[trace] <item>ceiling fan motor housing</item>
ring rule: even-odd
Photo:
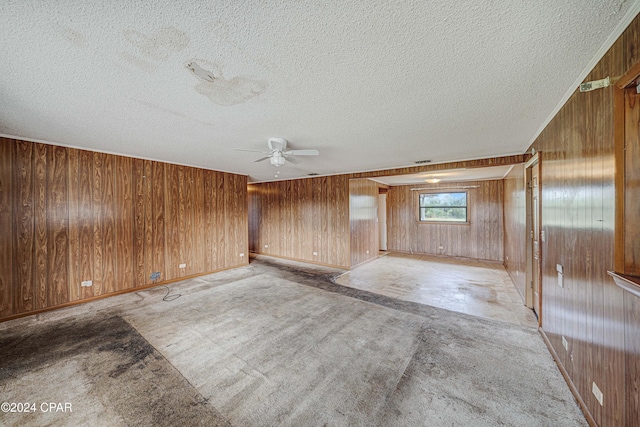
[[[270,150],[282,151],[286,149],[287,144],[287,140],[285,138],[279,137],[270,137],[272,138],[268,138],[268,145]]]

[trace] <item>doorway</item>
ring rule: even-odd
[[[378,196],[378,216],[379,238],[379,250],[383,251],[387,251],[387,197],[386,188],[384,192],[380,189],[381,190]]]
[[[542,255],[541,245],[542,237],[540,222],[541,216],[541,209],[540,196],[541,192],[540,173],[540,157],[538,152],[525,164],[525,175],[527,194],[526,202],[527,242],[527,266],[526,270],[527,274],[526,305],[532,308],[538,319],[539,325],[541,325],[542,313],[542,290],[541,277]]]

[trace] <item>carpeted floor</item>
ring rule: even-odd
[[[536,329],[479,318],[333,284],[334,270],[259,257],[248,266],[171,285],[171,292],[182,296],[171,301],[163,301],[167,289],[155,288],[41,315],[0,324],[0,402],[36,402],[35,413],[0,413],[0,425],[15,426],[65,425],[152,426],[228,425],[239,426],[496,426],[580,426],[587,425]],[[71,403],[72,412],[42,412],[42,402]]]

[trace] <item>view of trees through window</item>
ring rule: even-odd
[[[445,222],[467,222],[467,192],[444,192],[442,193],[424,193],[419,195],[420,221]]]

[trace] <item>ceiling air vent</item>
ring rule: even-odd
[[[430,160],[418,160],[420,161],[415,161],[415,164],[420,164],[429,163],[432,161]]]

